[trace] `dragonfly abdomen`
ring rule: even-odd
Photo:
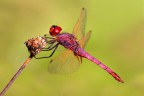
[[[79,49],[78,47],[76,51],[77,55],[87,58],[89,60],[90,60],[105,70],[111,75],[118,81],[123,83],[123,80],[112,70],[104,64],[98,60],[94,57],[92,56],[81,48],[79,46]]]

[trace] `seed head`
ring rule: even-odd
[[[38,54],[46,45],[46,39],[43,37],[37,36],[39,37],[28,39],[29,40],[25,42],[26,46],[27,46],[28,50],[32,56],[34,56]]]

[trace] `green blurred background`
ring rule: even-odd
[[[49,27],[54,24],[62,26],[63,30],[66,31],[71,32],[76,21],[83,6],[87,9],[87,22],[86,31],[92,30],[92,34],[91,38],[88,43],[86,49],[89,53],[97,58],[114,70],[120,75],[125,82],[126,83],[122,84],[114,80],[112,77],[99,67],[93,63],[83,58],[83,63],[78,71],[72,74],[68,75],[62,75],[52,74],[48,73],[47,69],[48,63],[51,59],[43,59],[39,60],[33,59],[30,63],[10,88],[4,96],[143,96],[144,94],[144,52],[144,0],[68,0],[4,0],[0,0],[0,90],[2,90],[6,84],[11,78],[26,59],[29,55],[26,47],[24,43],[27,39],[48,33]]]

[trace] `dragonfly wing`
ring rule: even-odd
[[[84,8],[82,8],[82,10],[78,19],[73,29],[72,35],[73,33],[77,39],[78,37],[78,40],[83,37],[85,33],[86,19],[86,9]]]
[[[90,31],[78,41],[80,46],[83,48],[85,48],[86,45],[89,40],[91,35],[91,31]]]
[[[81,61],[82,60],[76,60],[80,58],[78,57],[76,57],[73,53],[73,51],[69,50],[68,50],[58,56],[51,60],[48,66],[48,71],[52,73],[67,74],[71,73],[75,71],[79,68]],[[74,27],[72,34],[74,34],[77,39],[78,37],[78,40],[81,40],[79,42],[82,47],[84,47],[90,36],[90,33],[86,33],[88,34],[85,36],[85,32],[86,20],[86,9],[83,8],[77,21]]]
[[[75,55],[74,56],[73,51],[67,49],[66,51],[58,56],[57,56],[53,59],[51,60],[48,66],[48,71],[51,73],[66,74],[67,74],[71,73],[75,71],[79,68],[80,64],[80,63],[77,59]]]

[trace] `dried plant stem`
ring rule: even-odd
[[[11,79],[7,84],[3,90],[1,91],[0,96],[3,96],[4,94],[12,84],[22,71],[28,64],[31,60],[33,57],[31,54],[28,59],[27,57],[27,59],[19,69]]]

